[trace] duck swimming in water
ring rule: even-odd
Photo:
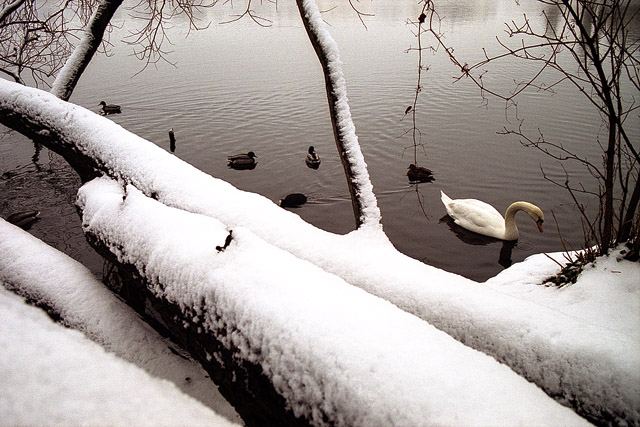
[[[257,162],[257,157],[253,151],[249,151],[248,153],[244,154],[239,154],[228,156],[228,167],[236,169],[253,169]]]
[[[314,147],[310,145],[305,161],[308,167],[314,169],[318,169],[320,165],[321,161],[319,156],[315,151]]]
[[[119,105],[111,104],[107,104],[103,101],[102,101],[98,104],[103,107],[102,108],[102,115],[117,114],[121,113],[121,108]]]
[[[431,182],[435,180],[435,179],[431,170],[427,168],[423,167],[416,166],[415,164],[410,164],[407,173],[410,183]]]
[[[462,199],[452,200],[445,193],[441,191],[441,199],[449,216],[453,219],[456,224],[470,231],[487,236],[506,241],[514,241],[519,239],[519,233],[515,221],[515,216],[517,212],[522,211],[526,212],[536,223],[540,232],[543,232],[542,226],[544,219],[544,215],[541,209],[530,203],[521,201],[513,203],[508,207],[504,218],[493,206],[479,200],[473,199]]]
[[[283,199],[279,200],[278,205],[282,207],[298,207],[307,202],[307,198],[304,194],[298,193],[293,193],[288,195]]]

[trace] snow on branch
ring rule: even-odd
[[[80,77],[100,45],[102,43],[105,31],[117,9],[121,5],[123,0],[101,0],[87,25],[82,38],[65,64],[58,74],[51,88],[51,93],[63,100],[69,99]]]
[[[363,155],[359,144],[351,114],[347,96],[346,83],[339,54],[339,50],[336,42],[331,35],[314,0],[297,0],[297,4],[308,35],[318,57],[323,69],[333,128],[337,146],[345,171],[349,185],[357,226],[376,227],[380,228],[381,216]]]
[[[466,347],[446,334],[383,300],[350,285],[340,278],[267,243],[245,228],[236,226],[229,241],[230,227],[216,219],[166,206],[144,195],[134,187],[101,177],[83,185],[78,194],[85,232],[97,239],[140,278],[155,309],[158,303],[174,307],[174,311],[162,317],[170,329],[189,336],[187,345],[204,365],[219,364],[218,370],[235,388],[248,387],[251,395],[262,401],[265,391],[271,389],[285,401],[283,405],[294,417],[275,418],[263,408],[262,425],[307,422],[312,425],[394,425],[457,424],[468,425],[503,424],[541,424],[586,425],[585,421],[544,394],[541,390],[490,357]],[[278,413],[276,398],[263,404]]]
[[[22,296],[33,304],[46,310],[48,314],[66,327],[80,332],[123,360],[142,368],[149,374],[158,379],[168,380],[195,399],[199,400],[217,413],[237,423],[238,417],[197,362],[186,358],[174,349],[175,345],[161,336],[146,323],[128,306],[101,283],[86,267],[19,228],[0,219],[0,257],[3,261],[0,265],[0,286]],[[47,373],[42,376],[53,375],[55,379],[49,386],[42,384],[42,389],[27,398],[32,402],[42,398],[48,401],[39,406],[38,418],[31,420],[35,425],[49,422],[47,415],[61,407],[66,395],[51,401],[52,388],[65,381],[66,371],[56,369],[56,373]],[[22,406],[12,421],[28,423],[24,417],[29,417],[27,405],[15,405],[18,398],[26,389],[8,389],[14,406]],[[69,411],[60,422],[74,424],[86,422],[80,416]],[[12,370],[26,373],[16,376],[23,382],[33,371],[18,364],[11,366]],[[88,406],[89,397],[84,383],[81,388],[84,406]],[[149,422],[137,408],[128,408],[144,423]],[[101,424],[110,424],[108,414],[99,414]],[[207,423],[215,422],[225,425],[224,420],[204,419]],[[103,408],[106,396],[101,392],[99,404]],[[186,419],[176,416],[175,423],[186,423]],[[185,409],[204,412],[201,408],[186,406]],[[92,388],[97,381],[85,378]],[[122,394],[125,390],[116,388],[113,394]],[[160,410],[158,416],[170,415]],[[126,381],[132,388],[139,385]],[[114,418],[113,424],[120,424],[119,420]],[[60,395],[59,391],[54,389],[53,393]]]

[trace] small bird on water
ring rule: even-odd
[[[31,226],[34,223],[39,219],[40,212],[36,210],[27,211],[15,213],[10,215],[6,218],[7,222],[15,225],[27,231]]]
[[[316,152],[314,147],[310,145],[305,161],[308,167],[314,169],[318,169],[320,165],[321,161],[319,156]]]
[[[170,142],[170,150],[172,153],[175,152],[176,146],[176,140],[173,128],[171,128],[168,133]]]
[[[435,180],[435,179],[431,170],[427,168],[423,167],[416,166],[415,164],[410,164],[407,173],[410,182],[414,183],[427,182],[431,182]]]
[[[256,154],[252,150],[247,153],[237,154],[236,155],[228,156],[228,167],[235,169],[254,169],[257,162],[256,158],[257,158]]]
[[[119,105],[111,104],[106,104],[105,101],[101,101],[98,105],[102,106],[102,110],[101,115],[117,114],[121,113],[121,108]]]
[[[286,196],[283,199],[279,200],[278,205],[281,207],[290,207],[294,208],[298,207],[307,202],[307,198],[304,194],[298,193],[293,193]]]

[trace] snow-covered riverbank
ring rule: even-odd
[[[4,262],[0,266],[0,281],[6,287],[23,294],[61,314],[63,323],[83,332],[85,336],[57,326],[10,294],[2,293],[2,347],[10,349],[0,360],[3,384],[0,412],[19,422],[49,422],[52,418],[71,423],[82,421],[73,405],[95,410],[94,389],[102,397],[112,395],[115,402],[119,402],[133,379],[150,389],[170,389],[176,403],[184,407],[197,406],[190,413],[194,423],[229,423],[238,421],[220,399],[210,397],[215,393],[201,369],[174,355],[168,348],[169,344],[144,325],[133,311],[119,301],[83,267],[19,229],[1,221],[0,253]],[[592,266],[575,285],[559,289],[539,286],[539,279],[554,273],[558,266],[543,255],[535,256],[524,263],[515,265],[483,285],[513,295],[517,300],[528,301],[580,319],[584,323],[609,330],[612,334],[625,336],[632,342],[639,343],[638,284],[640,265],[618,259],[615,253]],[[429,397],[430,402],[451,401],[454,395],[464,395],[469,403],[475,401],[467,383],[471,372],[479,373],[483,388],[496,387],[496,400],[488,404],[492,392],[486,391],[475,395],[476,405],[458,406],[457,412],[441,414],[436,419],[454,421],[470,420],[479,407],[490,407],[495,421],[507,424],[531,418],[521,406],[511,414],[513,403],[505,396],[505,386],[515,374],[510,370],[490,368],[478,370],[478,363],[492,365],[482,356],[464,356],[466,347],[448,344],[449,337],[426,343],[421,331],[417,336],[403,335],[398,343],[382,352],[401,350],[398,345],[407,344],[420,355],[419,347],[427,344],[432,357],[458,360],[463,364],[443,370],[437,375],[431,370],[415,373],[414,378],[426,377],[415,384],[414,393]],[[535,413],[551,414],[547,424],[561,416],[564,424],[572,419],[562,410],[554,409],[553,401],[535,391],[531,383],[514,381],[507,394],[517,396],[525,391]],[[132,362],[147,373],[121,376],[116,368],[109,368],[112,376],[99,375],[78,368],[78,364],[58,363],[58,358],[73,358],[76,351],[77,357],[100,360],[105,357],[127,370]],[[583,348],[594,361],[593,371],[580,372],[586,384],[604,372],[615,379],[617,370],[637,367],[633,354],[629,354],[627,367],[609,365],[605,359],[598,359],[603,353],[601,348]],[[609,400],[615,396],[628,406],[638,408],[638,396],[632,388],[625,391],[617,381],[611,381],[605,390]],[[132,420],[110,410],[94,419],[116,424],[126,424]],[[370,365],[370,379],[377,378],[376,372],[385,371],[390,361],[376,357],[366,362]],[[354,300],[351,310],[366,318],[369,297]],[[162,403],[141,403],[137,398],[129,397],[130,413],[146,414],[134,405],[166,405]],[[158,203],[130,192],[132,207],[139,203],[145,205]],[[89,337],[117,356],[108,356],[89,344]],[[367,350],[368,355],[375,355],[378,344],[363,337],[372,347]],[[556,369],[562,371],[575,369],[559,359]],[[67,340],[88,342],[81,345],[56,345]],[[334,353],[337,357],[348,348],[338,344]],[[333,344],[346,341],[339,334],[330,339]],[[511,322],[506,318],[496,329],[508,328]],[[416,396],[410,395],[405,404],[414,406]],[[384,398],[378,392],[385,387],[376,382],[377,399]],[[61,367],[54,371],[46,368],[51,362]],[[73,390],[84,390],[86,398],[80,398]],[[405,360],[408,350],[397,355],[397,360]],[[534,319],[542,325],[554,319]],[[23,328],[25,316],[34,320]],[[294,345],[302,350],[306,338]],[[410,369],[421,369],[416,359]],[[154,399],[154,391],[150,391],[145,399]],[[72,334],[72,338],[60,338],[59,334]],[[39,410],[26,410],[36,403]],[[400,310],[389,306],[390,314]],[[528,366],[534,372],[541,367]],[[602,390],[601,384],[591,390]],[[380,307],[373,314],[380,316]],[[347,370],[342,375],[354,375]],[[22,413],[15,408],[26,408]],[[382,320],[387,324],[388,314]]]

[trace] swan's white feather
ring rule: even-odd
[[[460,199],[452,200],[441,190],[441,199],[446,209],[448,214],[459,226],[476,233],[503,240],[517,240],[519,236],[518,230],[515,221],[515,216],[518,211],[525,211],[537,224],[541,233],[544,219],[544,214],[540,208],[528,202],[519,201],[511,204],[508,208],[504,217],[492,206],[484,202],[474,199]]]
[[[473,199],[461,199],[451,200],[445,193],[441,191],[442,201],[448,214],[454,221],[458,225],[466,229],[476,233],[500,239],[505,235],[505,218],[492,206],[479,200]]]

